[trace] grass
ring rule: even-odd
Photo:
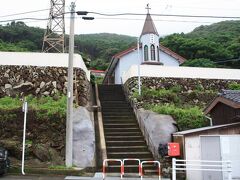
[[[177,121],[178,125],[181,130],[191,129],[195,128],[199,128],[207,125],[208,122],[206,120],[202,111],[199,107],[195,106],[196,107],[177,107],[173,104],[167,104],[163,105],[147,105],[143,108],[159,113],[160,114],[165,114],[170,115]]]
[[[54,165],[56,166],[52,165],[48,167],[49,169],[60,170],[72,170],[75,168],[73,167],[67,167],[63,165]]]
[[[9,110],[16,109],[22,106],[22,102],[21,102],[20,98],[14,98],[6,96],[7,97],[1,98],[0,99],[0,109],[3,110]]]
[[[232,90],[240,90],[240,84],[235,82],[231,83],[229,83],[228,86],[229,89]]]
[[[57,116],[60,118],[62,118],[66,116],[66,104],[67,100],[66,96],[59,96],[54,98],[52,97],[42,97],[38,98],[31,96],[27,96],[29,97],[26,97],[28,104],[29,110],[33,110],[37,112],[37,118],[42,119],[42,118],[47,119],[51,119]],[[14,98],[10,97],[3,97],[5,98],[0,98],[0,110],[3,111],[9,111],[18,109],[22,107],[23,102],[18,97]],[[4,119],[13,118],[15,118],[11,116],[17,116],[14,114],[1,114],[0,119]]]
[[[178,85],[167,88],[169,89],[160,88],[162,89],[152,89],[144,87],[142,88],[142,92],[141,96],[138,95],[138,91],[135,91],[132,96],[133,100],[141,107],[156,112],[160,114],[165,114],[170,115],[176,120],[180,130],[185,130],[189,129],[198,128],[208,125],[208,122],[205,117],[203,113],[203,109],[207,102],[213,98],[216,94],[216,92],[206,90],[201,86],[196,87],[195,89],[189,92],[183,90],[181,86]]]

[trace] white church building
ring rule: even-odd
[[[121,84],[123,83],[122,79],[125,73],[134,65],[149,66],[147,65],[162,66],[173,66],[177,67],[183,63],[186,59],[177,54],[169,49],[159,44],[159,35],[152,19],[148,11],[142,31],[140,36],[138,45],[135,46],[118,53],[119,54],[114,55],[108,68],[103,82],[105,84]]]

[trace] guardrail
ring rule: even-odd
[[[123,163],[122,170],[123,175],[125,174],[124,170],[125,172],[125,166],[124,168],[125,162],[126,161],[137,161],[138,163],[139,172],[139,176],[141,176],[141,163],[140,159],[123,159]]]
[[[158,164],[158,174],[159,180],[161,180],[161,173],[160,162],[158,161],[142,161],[141,164],[141,180],[143,179],[143,174],[144,176],[143,169],[143,164],[147,164],[151,163]]]
[[[217,161],[199,160],[182,160],[174,158],[172,160],[172,180],[176,180],[176,171],[180,170],[191,171],[206,171],[223,172],[227,172],[228,174],[228,180],[232,180],[232,174],[231,161]],[[200,164],[196,164],[198,161],[199,163]],[[195,161],[195,164],[194,163]]]
[[[106,175],[106,168],[107,162],[120,162],[120,175],[122,180],[123,176],[123,164],[122,160],[118,159],[105,159],[103,162],[103,179],[105,179]]]

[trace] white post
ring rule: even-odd
[[[73,112],[73,65],[74,45],[74,28],[75,8],[75,4],[73,1],[71,4],[71,11],[70,26],[69,45],[69,53],[68,72],[68,82],[67,99],[68,97],[67,106],[67,112],[66,131],[66,162],[65,162],[67,167],[71,167],[72,166],[73,156],[72,152],[73,138],[73,127],[72,129],[73,124],[72,120]]]
[[[22,150],[22,168],[21,166],[22,175],[25,175],[24,169],[25,155],[25,147],[26,131],[26,125],[27,115],[28,107],[27,102],[24,98],[24,101],[22,109],[24,113],[24,122],[23,131],[23,135]]]
[[[232,175],[231,162],[227,162],[227,168],[228,172],[227,170],[228,176],[228,180],[232,180]]]
[[[139,97],[141,94],[141,76],[140,67],[141,63],[140,54],[139,41],[139,37],[137,40],[138,57],[138,87]]]
[[[172,180],[176,180],[176,160],[174,157],[172,160]]]

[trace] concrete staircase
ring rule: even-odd
[[[147,145],[142,134],[132,108],[129,103],[126,99],[121,85],[99,85],[99,97],[101,102],[103,119],[104,131],[106,143],[107,151],[107,155],[108,159],[115,159],[136,158],[142,161],[149,160],[153,160],[152,153],[148,149]],[[137,162],[133,161],[127,161],[125,167],[125,172],[132,173],[137,173],[138,169]],[[144,174],[150,174],[152,173],[157,174],[157,169],[153,164],[144,165]],[[120,168],[119,163],[111,162],[108,165],[107,172],[120,172]]]

